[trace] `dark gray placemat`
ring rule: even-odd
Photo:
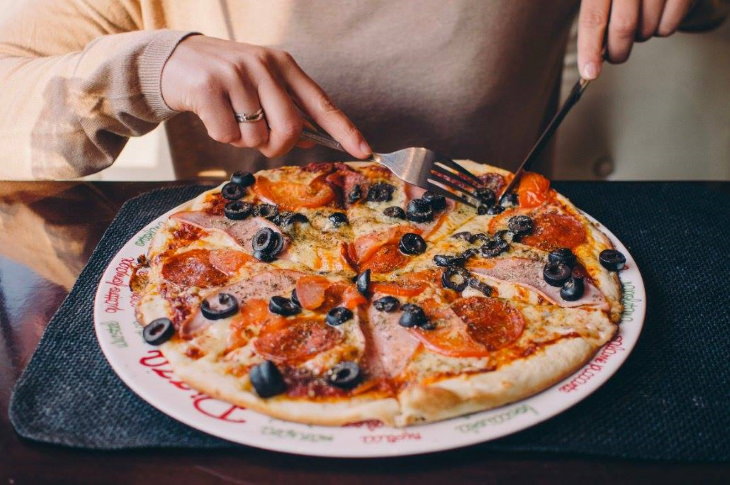
[[[702,183],[599,183],[556,183],[556,187],[615,233],[634,256],[644,277],[649,307],[643,333],[633,355],[607,384],[575,407],[546,422],[525,431],[480,446],[487,450],[547,451],[636,458],[693,461],[728,461],[730,457],[730,366],[728,360],[730,345],[730,199],[728,183],[711,188]],[[103,270],[122,245],[150,220],[203,191],[202,186],[158,190],[128,201],[111,224],[69,295],[48,326],[29,365],[17,383],[10,403],[10,418],[17,432],[27,439],[92,449],[117,449],[147,447],[208,448],[237,446],[186,427],[156,410],[137,397],[118,379],[101,353],[93,331],[92,308],[94,293]]]

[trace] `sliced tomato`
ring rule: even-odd
[[[547,251],[551,251],[558,248],[568,248],[573,249],[586,241],[587,234],[583,224],[574,217],[568,214],[551,211],[538,213],[532,216],[534,227],[532,234],[525,236],[521,239],[522,243],[528,245]]]
[[[497,350],[515,341],[523,333],[525,321],[520,312],[506,301],[494,298],[480,297],[460,298],[451,305],[451,309],[466,325],[467,332],[473,341],[477,342],[490,351]]]
[[[398,243],[389,243],[379,247],[372,256],[359,266],[361,271],[369,269],[374,273],[382,274],[392,271],[406,264],[409,258],[398,250]]]
[[[307,275],[299,279],[296,284],[296,288],[297,298],[303,308],[311,310],[317,309],[325,302],[326,292],[331,285],[331,283],[328,279],[321,276],[313,275]]]
[[[234,273],[247,263],[254,261],[253,257],[243,252],[229,249],[218,249],[210,251],[210,260],[212,265],[217,269],[229,275]]]
[[[517,192],[520,207],[527,208],[531,208],[536,207],[549,200],[551,193],[549,180],[541,175],[533,172],[525,172],[519,182]]]
[[[294,211],[303,208],[312,208],[321,207],[333,201],[335,197],[335,193],[327,183],[320,177],[316,178],[308,184],[303,184],[285,181],[274,182],[262,176],[258,176],[254,185],[254,190],[259,197],[267,201],[275,204],[286,210]]]
[[[176,254],[168,258],[163,264],[162,271],[162,275],[165,280],[184,286],[206,287],[221,286],[227,281],[228,277],[225,273],[215,267],[211,261],[211,251],[204,249],[195,249]]]
[[[277,363],[298,364],[337,345],[343,338],[340,332],[326,324],[322,318],[296,318],[286,320],[286,325],[271,331],[264,329],[263,335],[258,338],[254,344],[255,351],[260,355]]]
[[[420,304],[430,321],[435,324],[435,329],[425,330],[418,328],[408,329],[411,333],[419,339],[427,349],[440,354],[453,357],[482,357],[489,354],[488,349],[470,336],[465,323],[449,308],[448,304],[431,299],[427,299]]]
[[[259,328],[267,327],[270,328],[281,328],[285,323],[285,318],[278,315],[272,314],[268,309],[268,302],[262,299],[250,299],[241,306],[240,311],[237,315],[231,322],[231,333],[229,339],[229,349],[234,349],[244,345],[257,334]]]

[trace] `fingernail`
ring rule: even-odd
[[[592,80],[596,78],[598,74],[598,68],[596,64],[592,62],[589,62],[584,65],[583,72],[583,76],[585,79]]]
[[[372,150],[369,144],[364,140],[360,143],[359,147],[362,152],[366,156],[372,154]]]

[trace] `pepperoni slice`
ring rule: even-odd
[[[229,275],[233,274],[246,264],[254,260],[254,258],[247,254],[240,251],[225,249],[219,249],[210,251],[210,262],[215,268]]]
[[[164,263],[162,269],[162,275],[164,279],[170,282],[185,286],[192,286],[205,288],[210,287],[221,286],[226,283],[228,276],[219,269],[217,269],[211,261],[211,251],[204,249],[195,249],[171,256]]]
[[[523,332],[525,323],[524,319],[518,310],[505,301],[486,297],[470,297],[460,299],[452,304],[451,308],[466,325],[467,332],[473,341],[477,342],[490,351],[497,350],[508,345],[516,340]]]
[[[242,305],[239,314],[231,321],[231,333],[229,339],[229,350],[235,349],[244,345],[257,334],[257,329],[261,327],[274,328],[279,328],[285,325],[285,318],[281,316],[271,313],[268,309],[268,301],[261,299],[252,299],[247,301]]]
[[[533,222],[534,226],[533,233],[522,238],[521,242],[528,245],[547,251],[551,251],[560,248],[568,248],[572,249],[585,242],[587,237],[585,229],[579,220],[570,215],[553,212],[542,212],[533,216]]]
[[[372,284],[373,291],[377,293],[383,293],[388,295],[397,296],[410,297],[419,295],[428,288],[430,282],[437,281],[437,277],[438,272],[429,270],[415,273],[411,273],[401,276],[399,280],[391,282],[377,282]]]
[[[271,331],[268,326],[264,330],[264,334],[254,344],[255,351],[260,355],[277,363],[285,363],[293,365],[303,362],[314,356],[335,346],[343,339],[342,334],[337,330],[327,325],[323,319],[305,318],[299,318],[292,320],[287,320],[286,325]]]
[[[321,276],[311,275],[307,275],[299,279],[296,284],[296,290],[297,298],[304,309],[314,310],[318,308],[325,302],[327,288],[332,284],[328,279]]]
[[[282,181],[274,182],[262,176],[257,176],[254,191],[258,194],[260,198],[275,204],[286,210],[294,211],[303,208],[312,208],[321,207],[333,201],[335,197],[335,193],[329,185],[321,178],[316,178],[308,184],[303,184],[286,181]]]
[[[519,182],[517,193],[520,207],[527,208],[531,208],[536,207],[547,201],[550,197],[551,193],[550,188],[550,181],[541,175],[533,172],[525,172]]]
[[[361,271],[369,269],[374,273],[386,273],[394,270],[406,264],[408,257],[400,252],[398,248],[398,243],[389,243],[379,247],[372,256],[359,266]]]
[[[408,330],[419,339],[427,349],[440,354],[453,357],[483,357],[489,354],[488,349],[483,345],[472,338],[467,329],[466,325],[448,305],[440,303],[433,299],[428,299],[420,303],[430,322],[435,324],[435,329],[425,330],[418,328]]]
[[[397,243],[404,234],[409,233],[421,234],[422,230],[410,225],[401,225],[389,229],[385,231],[371,233],[358,237],[350,247],[350,256],[356,261],[361,263],[368,260],[384,245],[390,243]]]

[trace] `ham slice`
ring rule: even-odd
[[[295,287],[297,279],[301,277],[303,273],[287,270],[273,270],[260,273],[247,280],[224,287],[208,295],[205,299],[212,300],[216,299],[218,294],[222,292],[233,295],[241,306],[249,299],[256,298],[268,301],[273,296],[277,295],[288,296]],[[204,317],[199,309],[194,316],[182,323],[180,333],[183,338],[189,338],[207,327],[212,322]]]
[[[370,358],[374,363],[374,367],[383,373],[385,377],[392,378],[402,373],[421,343],[412,334],[398,323],[401,312],[390,313],[377,311],[371,304],[368,310],[368,320],[369,334],[372,341],[367,343],[371,353]],[[373,301],[385,295],[376,293],[373,297]]]
[[[608,310],[608,303],[603,295],[587,277],[585,281],[585,290],[583,295],[579,300],[573,301],[563,300],[560,295],[560,288],[549,285],[544,281],[542,274],[544,265],[542,261],[535,261],[524,258],[499,258],[477,261],[469,265],[469,269],[478,274],[498,282],[513,283],[524,287],[537,293],[551,303],[561,307],[568,308],[583,306],[593,306],[604,310]]]
[[[172,214],[171,219],[177,220],[205,230],[216,231],[227,234],[231,238],[243,249],[250,254],[253,252],[252,245],[252,241],[256,233],[261,229],[267,227],[282,235],[284,239],[284,247],[281,253],[284,253],[290,242],[288,237],[282,233],[279,227],[266,219],[259,217],[253,217],[237,221],[230,220],[223,216],[213,215],[198,211],[185,211]]]

